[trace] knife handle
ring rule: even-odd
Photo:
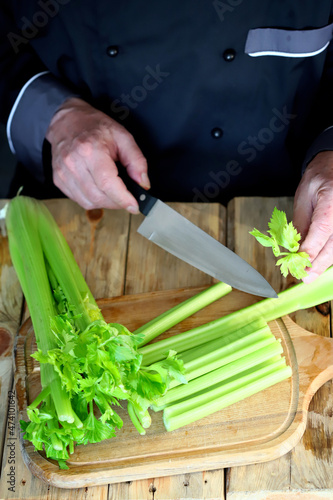
[[[138,203],[140,212],[146,216],[157,201],[157,199],[151,195],[128,176],[128,174],[122,171],[121,177],[125,184],[127,188],[135,198]]]

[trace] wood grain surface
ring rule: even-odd
[[[304,436],[294,450],[281,458],[268,463],[200,473],[184,474],[162,478],[151,477],[143,480],[102,486],[65,490],[49,486],[32,475],[23,463],[18,444],[15,450],[15,492],[8,491],[9,454],[7,445],[10,439],[7,422],[2,420],[6,434],[2,444],[4,449],[0,487],[0,498],[35,499],[113,499],[122,500],[231,499],[235,500],[300,498],[305,499],[333,498],[332,469],[332,385],[329,381],[315,395],[311,403],[308,421]],[[211,283],[211,278],[170,257],[155,246],[139,240],[135,230],[140,216],[129,216],[125,213],[99,210],[87,213],[69,200],[52,200],[47,202],[67,239],[95,297],[110,297],[128,293],[137,293],[181,287],[207,285]],[[281,279],[268,250],[264,251],[248,237],[248,231],[255,227],[265,231],[273,206],[284,209],[291,215],[292,199],[239,198],[230,203],[227,209],[216,204],[188,204],[176,205],[193,221],[232,248],[261,271],[277,291],[291,284]],[[1,239],[1,324],[14,334],[20,321],[22,298],[13,270],[8,262],[7,240]],[[330,337],[330,309],[326,306],[295,314],[294,319],[307,330]],[[6,389],[0,392],[7,402],[8,393]],[[6,300],[8,295],[14,297],[14,303]],[[18,421],[14,438],[18,436]],[[5,312],[12,309],[10,315]]]

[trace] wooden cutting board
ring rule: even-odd
[[[162,412],[152,413],[152,425],[145,436],[140,436],[124,412],[119,412],[124,421],[124,425],[115,438],[101,443],[78,446],[68,462],[69,470],[60,470],[57,463],[49,460],[41,453],[35,451],[32,445],[21,438],[23,458],[33,474],[50,484],[63,488],[75,488],[201,471],[268,461],[283,455],[292,449],[301,438],[305,429],[308,406],[313,395],[321,385],[333,377],[333,340],[310,333],[298,326],[288,316],[270,323],[271,329],[275,336],[281,339],[287,362],[293,369],[291,378],[197,422],[172,432],[166,432],[162,420]],[[185,289],[147,293],[100,300],[99,303],[106,321],[123,323],[132,331],[159,314],[203,289],[191,288]],[[21,327],[16,350],[16,387],[20,417],[26,420],[26,407],[40,391],[38,364],[29,355],[36,349],[34,335],[29,319]],[[229,295],[208,306],[169,331],[169,335],[194,327],[255,302],[255,297],[233,290]]]

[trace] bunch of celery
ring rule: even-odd
[[[106,324],[65,239],[50,213],[43,203],[29,197],[19,196],[11,200],[7,208],[6,223],[11,257],[26,299],[35,332],[38,349],[32,356],[41,363],[41,379],[42,391],[28,407],[27,412],[30,422],[20,422],[26,438],[40,451],[44,448],[47,456],[58,461],[61,467],[66,468],[65,462],[74,449],[74,444],[94,443],[114,436],[116,429],[122,426],[122,420],[114,409],[126,400],[129,415],[138,431],[143,434],[151,422],[148,409],[155,400],[164,395],[172,379],[185,384],[182,362],[176,359],[175,352],[171,350],[161,361],[148,365],[142,363],[142,356],[138,351],[138,346],[213,301],[229,292],[232,288],[222,283],[217,284],[185,302],[182,308],[176,307],[164,315],[146,325],[146,334],[132,334],[121,324]],[[94,416],[98,408],[100,417]]]

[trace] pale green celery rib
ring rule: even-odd
[[[275,339],[267,323],[260,321],[254,321],[230,333],[227,332],[217,338],[190,349],[182,352],[179,357],[183,360],[183,362],[190,366],[193,361],[195,365],[198,358],[207,355],[211,355],[213,352],[222,348],[228,350],[233,350],[244,343],[251,342],[252,336],[255,338],[267,337]]]
[[[220,358],[217,354],[212,360],[212,358],[205,363],[205,359],[200,359],[198,364],[189,368],[185,368],[185,376],[188,381],[195,379],[209,372],[246,356],[254,352],[259,349],[274,344],[274,339],[266,337],[249,343],[238,349],[234,352],[230,352],[226,355]],[[172,379],[169,386],[170,389],[174,388],[180,385],[181,383]]]
[[[272,371],[273,364],[268,371],[264,374],[264,368],[258,377],[248,377],[248,380],[242,380],[240,385],[232,389],[228,393],[224,392],[220,395],[216,394],[214,399],[210,399],[206,402],[202,397],[199,402],[196,398],[192,398],[191,405],[186,407],[186,410],[180,408],[181,403],[167,407],[163,413],[163,420],[167,431],[172,431],[201,419],[211,414],[246,398],[288,378],[291,376],[291,368],[285,365]]]
[[[191,396],[216,384],[220,383],[253,367],[267,360],[273,361],[277,360],[276,356],[284,352],[280,341],[276,340],[275,342],[237,360],[220,367],[192,380],[187,384],[181,385],[169,390],[165,395],[161,397],[154,403],[153,408],[154,411],[158,411],[175,402]]]
[[[61,440],[55,433],[50,433],[50,438],[52,445],[54,449],[59,451],[63,450],[64,446],[62,441]],[[45,423],[50,430],[55,429],[59,429],[59,427],[53,420],[49,420]],[[47,400],[47,404],[54,409],[55,409],[52,400],[51,396],[50,395],[45,399]]]
[[[56,342],[50,328],[50,319],[55,313],[54,305],[47,274],[37,226],[38,216],[35,205],[30,198],[19,196],[10,201],[6,216],[6,224],[11,258],[17,274],[26,300],[33,325],[37,344],[44,354],[49,350],[56,347]],[[41,365],[41,380],[43,389],[50,385],[58,417],[69,422],[73,422],[75,418],[70,401],[64,389],[62,389],[59,377],[51,365]]]
[[[245,325],[243,320],[239,321],[232,321],[225,325],[221,328],[220,323],[220,319],[215,320],[187,331],[159,341],[144,347],[139,350],[143,357],[143,365],[149,365],[166,357],[169,350],[174,350],[178,353],[184,352],[199,346],[199,348],[203,345],[216,339],[218,339],[243,329],[244,335],[248,332],[252,332],[267,325],[263,319],[258,318],[251,321],[249,320]]]
[[[266,346],[273,344],[276,340],[273,335],[268,335],[266,330],[248,334],[244,339],[239,339],[215,351],[211,351],[196,359],[188,363],[184,363],[185,371],[185,376],[188,381],[192,380],[208,372],[248,355],[253,352]],[[170,389],[180,385],[180,381],[172,380],[170,384]]]
[[[302,309],[310,308],[327,301],[333,300],[333,265],[320,276],[310,284],[300,283],[285,290],[279,293],[277,298],[267,298],[256,303],[222,317],[219,321],[219,325],[223,328],[234,321],[238,323],[252,321],[256,318],[261,318],[268,322]]]
[[[43,389],[31,404],[29,404],[28,408],[32,410],[33,409],[37,408],[37,407],[42,401],[46,401],[51,392],[51,388],[52,387],[48,386]]]
[[[169,349],[173,349],[178,352],[190,348],[192,340],[198,344],[203,343],[201,338],[198,342],[195,338],[203,334],[208,338],[217,332],[230,331],[234,330],[250,322],[260,318],[268,322],[289,314],[298,310],[312,307],[327,301],[333,300],[333,265],[314,281],[310,284],[300,283],[278,294],[278,298],[268,298],[229,314],[200,327],[178,334],[178,335],[144,347],[140,351],[144,356],[144,365],[150,364],[164,358]]]
[[[142,346],[146,344],[153,339],[173,326],[179,323],[196,312],[229,293],[232,289],[230,286],[222,282],[219,282],[206,289],[165,312],[139,328],[133,333],[145,336],[139,345]]]
[[[244,371],[235,375],[229,379],[210,387],[196,395],[191,396],[185,400],[169,406],[166,413],[173,416],[194,408],[200,403],[206,403],[210,401],[214,401],[217,397],[228,394],[250,382],[261,379],[265,375],[276,371],[276,370],[286,366],[285,358],[281,357],[272,362],[270,359],[251,367]]]
[[[101,312],[98,313],[98,307],[67,242],[50,212],[44,204],[35,200],[39,206],[38,215],[38,226],[43,250],[50,266],[57,280],[69,303],[73,308],[74,314],[81,314],[81,316],[75,320],[79,329],[83,331],[92,322],[87,305],[84,301],[84,297],[88,297],[89,304],[96,308],[97,319],[103,319]]]
[[[127,406],[128,413],[133,424],[136,429],[140,435],[144,435],[147,433],[146,432],[138,418],[136,413],[134,407],[130,401],[128,401]]]

